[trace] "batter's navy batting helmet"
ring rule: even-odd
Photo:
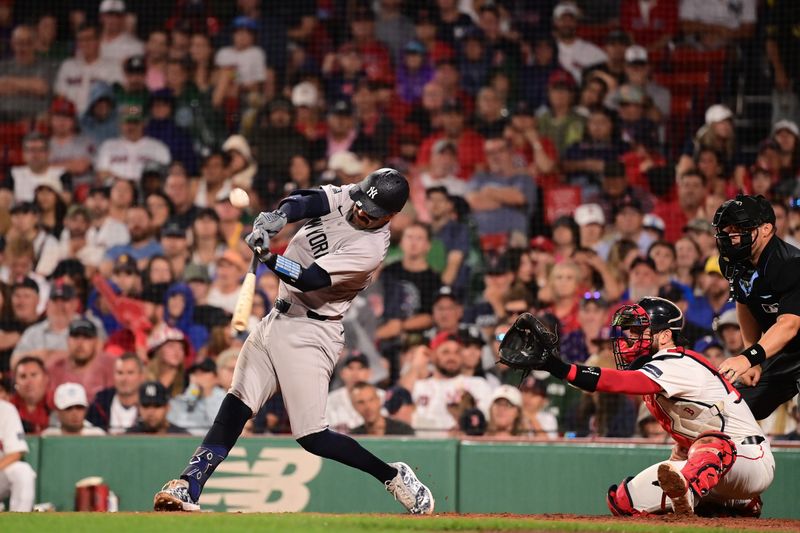
[[[398,212],[402,209],[409,197],[409,187],[407,179],[397,170],[390,168],[381,168],[371,173],[349,192],[351,197],[355,202],[357,206],[372,218],[381,218]]]

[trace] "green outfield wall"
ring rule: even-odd
[[[437,512],[481,512],[607,514],[604,500],[607,487],[668,456],[667,446],[552,443],[501,443],[449,440],[395,439],[362,439],[365,446],[384,460],[408,462],[435,494]],[[402,508],[384,491],[383,486],[367,475],[306,453],[292,439],[274,438],[242,438],[206,486],[201,502],[204,508],[218,511],[275,512],[309,511],[342,513],[361,512],[402,512]],[[32,451],[28,459],[38,471],[38,501],[53,502],[59,511],[73,509],[75,482],[87,476],[102,476],[119,498],[120,511],[149,510],[154,492],[167,480],[177,476],[198,443],[198,438],[126,436],[103,438],[75,437],[47,437],[28,440]],[[774,450],[777,464],[776,480],[764,497],[766,517],[800,518],[797,496],[800,491],[800,449]]]

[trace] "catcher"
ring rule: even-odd
[[[527,371],[544,370],[582,390],[642,395],[649,410],[675,441],[670,458],[610,487],[607,494],[607,504],[613,515],[622,516],[669,513],[688,515],[700,504],[711,512],[735,515],[758,516],[761,510],[760,494],[768,488],[773,480],[775,464],[768,441],[739,393],[702,355],[684,348],[681,333],[684,320],[681,310],[673,303],[663,298],[645,297],[636,304],[622,306],[612,319],[613,348],[618,369],[599,368],[565,363],[559,358],[557,337],[530,314],[522,314],[506,334],[500,347],[500,360],[509,366]]]

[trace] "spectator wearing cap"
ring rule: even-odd
[[[774,123],[771,130],[771,137],[778,145],[780,153],[780,177],[783,179],[793,179],[800,174],[800,129],[794,121],[783,119]]]
[[[526,173],[515,167],[509,141],[502,137],[486,139],[483,150],[487,161],[487,171],[476,173],[469,181],[466,199],[470,206],[480,237],[484,238],[491,235],[507,235],[509,245],[519,247],[528,241],[529,223],[537,203],[537,192],[534,179]]]
[[[460,43],[461,50],[459,56],[459,70],[461,74],[461,84],[466,92],[471,95],[476,95],[482,87],[486,86],[491,69],[491,57],[489,51],[485,45],[485,41],[483,31],[476,27],[468,29]]]
[[[84,204],[88,211],[90,216],[91,225],[86,234],[87,245],[98,249],[98,253],[105,253],[114,246],[128,244],[130,240],[130,234],[127,225],[122,221],[110,216],[110,189],[103,186],[92,186],[89,190]]]
[[[60,251],[58,240],[43,227],[41,217],[41,210],[37,204],[32,202],[19,202],[10,209],[11,227],[6,235],[9,244],[7,254],[31,256],[32,261],[30,265],[17,265],[13,274],[17,277],[29,275],[32,271],[41,276],[50,276],[62,257]],[[31,244],[33,254],[10,244],[16,240],[22,240]]]
[[[695,294],[692,302],[685,314],[686,320],[699,326],[708,329],[712,326],[714,319],[727,311],[735,308],[734,302],[730,301],[730,289],[729,284],[722,274],[719,264],[719,257],[715,254],[706,260],[698,285],[702,292],[701,294]]]
[[[147,137],[161,141],[168,147],[173,161],[178,161],[182,163],[187,173],[191,176],[197,175],[198,167],[197,155],[194,150],[193,141],[188,130],[177,124],[175,113],[175,97],[170,89],[163,88],[151,93],[149,101],[149,118],[144,133]]]
[[[124,0],[103,0],[99,7],[99,17],[101,28],[101,56],[113,60],[119,64],[129,57],[136,55],[144,54],[144,44],[133,35],[127,31],[125,21],[127,10]]]
[[[556,418],[548,409],[548,396],[546,382],[532,375],[525,378],[519,387],[521,394],[521,407],[522,423],[528,434],[534,437],[540,437],[545,436],[550,439],[558,437],[558,422]]]
[[[579,229],[579,247],[595,250],[603,257],[607,257],[608,248],[605,244],[603,240],[605,229],[605,216],[602,207],[596,203],[587,203],[579,206],[575,211],[574,216],[574,220]]]
[[[123,254],[129,255],[137,264],[142,264],[152,257],[164,253],[161,245],[155,238],[155,229],[152,224],[152,219],[150,213],[143,205],[134,205],[127,209],[125,219],[130,235],[130,242],[127,244],[111,246],[107,251],[100,272],[107,273],[112,270],[114,262]]]
[[[409,391],[401,386],[394,386],[386,391],[385,396],[385,400],[383,406],[387,413],[389,418],[403,423],[412,427],[416,407]]]
[[[558,55],[561,66],[572,75],[574,79],[580,80],[583,68],[607,61],[607,55],[595,45],[577,36],[578,23],[581,13],[574,1],[562,1],[557,4],[553,11],[553,19],[554,33],[558,48]]]
[[[659,150],[658,130],[645,122],[639,122],[627,129],[629,150],[621,155],[620,160],[625,166],[626,176],[630,184],[645,190],[650,189],[656,192],[656,187],[650,185],[651,176],[655,175],[651,171],[661,169],[671,174],[671,169],[667,170],[667,162]],[[672,183],[666,184],[671,187]]]
[[[167,166],[171,161],[171,155],[168,147],[161,141],[145,135],[145,124],[146,120],[143,107],[133,105],[126,105],[120,108],[121,136],[104,142],[99,148],[95,161],[95,166],[98,178],[107,182],[113,179],[122,179],[138,183],[146,163],[153,162]]]
[[[630,197],[626,197],[616,206],[614,214],[614,225],[612,229],[611,240],[612,243],[621,239],[629,240],[637,244],[641,254],[646,254],[653,241],[652,236],[643,230],[643,206],[636,198]]]
[[[57,167],[61,167],[72,176],[72,186],[77,198],[83,199],[93,178],[90,172],[94,150],[94,146],[91,140],[83,134],[78,132],[77,116],[74,104],[65,98],[57,96],[50,105],[49,122],[51,135],[50,140],[50,163]]]
[[[522,413],[522,395],[518,388],[508,385],[502,385],[494,391],[491,397],[489,411],[489,418],[485,435],[495,437],[507,437],[524,435],[526,430]]]
[[[396,68],[397,90],[402,101],[407,104],[412,105],[421,100],[424,86],[433,79],[433,68],[429,61],[426,48],[420,41],[410,40],[402,47],[402,54],[398,60],[398,64]]]
[[[466,259],[470,251],[470,231],[467,225],[460,221],[457,214],[455,202],[445,187],[439,187],[426,188],[426,206],[430,219],[430,225],[433,238],[441,242],[446,252],[446,261],[441,274],[441,281],[443,285],[453,287],[459,290],[465,289],[468,282],[470,269],[466,263]]]
[[[382,271],[384,302],[383,324],[376,330],[376,338],[380,340],[394,339],[406,332],[422,331],[432,326],[431,314],[434,297],[441,284],[439,275],[431,269],[427,259],[431,246],[431,229],[423,223],[413,222],[403,230],[399,246],[402,253],[402,259],[391,264]]]
[[[465,327],[462,323],[464,313],[463,304],[450,286],[442,286],[436,294],[433,301],[432,310],[432,316],[433,326],[430,330],[426,332],[426,337],[431,338],[443,331],[454,334],[460,334]]]
[[[192,365],[187,371],[189,383],[185,391],[180,395],[170,399],[170,406],[167,418],[169,422],[177,426],[185,428],[192,435],[204,435],[212,425],[226,392],[217,383],[217,367],[213,359],[207,358]]]
[[[87,398],[90,403],[99,391],[113,384],[114,362],[112,358],[102,352],[102,347],[99,339],[97,326],[91,321],[82,317],[71,321],[66,345],[67,349],[66,356],[51,360],[48,366],[51,382],[54,387],[64,383],[73,382],[81,385]]]
[[[708,147],[714,150],[720,155],[725,175],[729,177],[732,173],[737,186],[742,187],[745,170],[742,158],[739,152],[733,120],[734,116],[732,111],[727,106],[720,104],[713,104],[705,112],[705,122],[685,145],[677,165],[676,174],[680,175],[694,166],[693,158],[699,151],[701,147]]]
[[[547,104],[547,97],[548,81],[551,73],[559,67],[556,42],[549,33],[534,34],[530,42],[531,51],[528,60],[521,68],[519,75],[519,94],[522,100],[528,103],[531,109],[535,110]]]
[[[713,323],[713,328],[716,335],[722,342],[726,358],[734,356],[742,351],[745,347],[741,332],[741,328],[736,315],[735,309],[729,309],[721,314]]]
[[[684,234],[698,247],[700,259],[704,260],[718,255],[715,236],[716,230],[707,218],[696,218],[689,221],[683,228]]]
[[[191,256],[187,234],[187,230],[176,221],[170,220],[162,226],[160,233],[160,241],[163,251],[163,255],[168,263],[173,278],[180,278]]]
[[[464,37],[470,28],[474,26],[473,19],[466,13],[461,10],[461,3],[457,0],[437,0],[436,4],[438,17],[436,21],[439,38],[451,45],[454,45]]]
[[[78,310],[81,304],[78,298],[75,287],[63,278],[58,278],[52,282],[46,308],[46,318],[42,321],[29,326],[22,335],[12,354],[11,366],[13,367],[17,360],[26,355],[34,355],[38,357],[48,365],[67,354],[66,349],[68,345],[69,328],[70,324],[74,319],[79,317]],[[105,332],[99,324],[93,320],[100,338],[105,338]]]
[[[50,147],[49,140],[38,132],[34,132],[25,136],[22,142],[24,165],[12,166],[6,179],[6,187],[13,191],[14,202],[34,202],[36,188],[41,184],[56,183],[70,190],[71,185],[70,178],[63,167],[51,165],[50,158]]]
[[[371,152],[374,147],[373,142],[360,130],[355,117],[355,110],[351,102],[347,100],[339,100],[328,110],[327,119],[327,133],[324,152],[326,157],[330,157],[339,152],[346,151],[356,153]]]
[[[644,4],[636,0],[622,0],[620,8],[620,25],[623,30],[630,34],[635,42],[652,52],[662,50],[678,32],[678,2],[670,0],[651,0]]]
[[[39,319],[40,314],[37,310],[39,299],[39,287],[35,281],[26,277],[10,285],[10,290],[3,292],[3,296],[10,300],[6,304],[9,313],[0,319],[0,374],[6,374],[10,369],[10,356],[25,329],[34,323]]]
[[[348,432],[352,429],[365,423],[363,416],[355,409],[351,397],[352,390],[356,384],[370,381],[371,372],[368,358],[363,353],[356,351],[349,351],[342,360],[338,368],[338,373],[342,386],[329,392],[325,414],[326,420],[330,427],[338,431]],[[385,392],[377,388],[376,392],[382,404]]]
[[[121,81],[113,85],[112,88],[115,100],[119,105],[134,105],[144,108],[148,105],[149,93],[146,81],[146,75],[147,69],[146,60],[143,55],[134,55],[125,59],[122,65],[123,77]]]
[[[389,50],[385,44],[379,40],[376,30],[376,17],[371,7],[364,5],[356,8],[352,13],[349,23],[350,34],[352,38],[351,43],[363,59],[366,76],[371,80],[384,79],[391,76],[392,72],[391,65],[392,60]]]
[[[485,165],[485,156],[483,148],[484,138],[472,129],[466,126],[463,106],[455,101],[446,101],[440,113],[441,131],[429,135],[423,142],[419,150],[417,164],[423,168],[429,165],[435,143],[443,139],[448,140],[456,146],[457,152],[458,168],[456,174],[460,179],[467,180],[472,176],[476,169]]]
[[[25,356],[16,361],[13,367],[15,383],[14,387],[15,391],[9,400],[17,409],[26,434],[38,434],[43,430],[48,427],[50,415],[53,409],[52,395],[48,393],[49,389],[49,377],[44,364],[40,358],[32,356]]]
[[[628,83],[626,83],[608,97],[607,102],[618,112],[620,133],[623,142],[630,144],[634,138],[636,133],[640,128],[657,130],[658,124],[649,118],[646,113],[648,106],[648,102],[647,97],[641,88]]]
[[[571,74],[565,70],[556,69],[548,77],[547,106],[540,109],[537,113],[537,121],[539,132],[553,141],[559,155],[565,154],[567,147],[581,140],[584,132],[584,119],[575,110],[576,83]]]
[[[147,357],[146,374],[148,379],[160,382],[168,391],[171,397],[180,395],[184,390],[185,378],[186,374],[185,370],[189,363],[190,349],[186,337],[179,329],[170,327],[165,324],[154,326],[147,340]]]
[[[586,201],[592,203],[598,203],[602,208],[607,222],[614,221],[615,215],[621,205],[629,203],[632,199],[638,202],[644,212],[650,212],[653,208],[653,197],[643,189],[627,183],[625,166],[619,162],[609,162],[604,167],[600,191],[596,194],[589,197]]]
[[[232,45],[223,47],[217,51],[215,58],[215,66],[225,69],[232,69],[236,74],[237,82],[241,90],[247,92],[261,88],[268,79],[268,70],[266,66],[266,57],[263,49],[256,44],[256,36],[259,30],[259,21],[241,14],[233,20],[232,25],[233,32]]]
[[[682,235],[682,231],[689,221],[699,218],[704,218],[705,208],[705,200],[707,193],[705,177],[695,170],[690,170],[678,176],[677,185],[677,197],[670,201],[659,200],[653,212],[666,222],[665,240],[673,243]]]
[[[358,382],[349,390],[350,400],[355,411],[360,415],[364,422],[350,430],[350,434],[359,435],[384,436],[389,435],[414,435],[414,429],[408,424],[392,418],[386,417],[381,414],[382,403],[383,391],[371,384],[364,382]]]
[[[463,364],[462,343],[458,336],[442,331],[430,342],[430,358],[423,356],[414,364],[409,372],[415,379],[406,380],[405,388],[411,386],[412,397],[417,407],[413,425],[417,435],[424,436],[441,435],[457,427],[458,418],[453,414],[459,414],[468,402],[487,415],[491,399],[491,388],[485,379],[477,377],[466,377],[460,374]],[[428,378],[428,365],[433,362],[433,373]]]
[[[65,435],[88,436],[104,436],[106,432],[90,423],[86,418],[87,410],[89,403],[86,392],[80,383],[72,382],[63,382],[55,388],[54,397],[54,402],[58,424],[50,426],[41,433],[42,436],[61,436]]]
[[[135,425],[127,429],[125,433],[130,434],[188,434],[187,430],[169,422],[168,417],[170,405],[170,394],[163,384],[158,381],[146,381],[139,388],[139,399],[138,420]]]
[[[75,33],[76,49],[75,56],[62,62],[56,76],[54,91],[72,102],[76,107],[79,113],[84,113],[88,107],[91,85],[97,81],[102,81],[111,85],[122,82],[123,75],[121,62],[115,59],[100,56],[100,41],[99,28],[92,25],[85,25],[78,28]]]
[[[119,114],[116,100],[112,87],[105,83],[99,82],[91,85],[87,110],[79,118],[80,131],[89,138],[94,146],[98,147],[106,141],[118,137],[120,131]]]
[[[674,303],[681,311],[685,318],[689,309],[694,302],[695,297],[692,293],[690,288],[672,281],[662,286],[661,286],[657,293],[659,297],[666,299]],[[681,334],[687,341],[687,345],[692,346],[699,339],[705,336],[713,333],[711,327],[711,323],[701,324],[697,324],[686,319]]]
[[[436,188],[444,188],[449,196],[463,197],[467,191],[467,183],[456,175],[459,168],[458,157],[458,149],[455,143],[447,139],[441,139],[432,145],[429,165],[418,177],[421,187],[425,191]],[[423,205],[422,213],[428,212],[429,217],[430,213]]]
[[[641,298],[658,294],[659,288],[659,277],[654,261],[648,257],[639,256],[631,264],[629,274],[628,289],[623,295],[622,299],[626,301],[639,301]]]
[[[609,322],[610,304],[599,291],[587,291],[581,297],[577,315],[579,326],[575,331],[561,335],[561,354],[563,359],[570,362],[583,364],[590,356],[598,353],[599,349],[598,341],[601,331]]]
[[[85,418],[94,425],[111,434],[123,433],[135,424],[138,416],[139,388],[144,380],[144,367],[143,363],[136,354],[128,352],[114,360],[114,370],[113,385],[97,392],[94,399],[90,404]]]
[[[608,85],[612,87],[620,85],[627,81],[625,66],[625,56],[626,50],[632,43],[631,35],[622,30],[616,29],[607,33],[604,40],[604,50],[606,57],[604,61],[599,62],[584,69],[581,76],[581,80],[586,80],[592,76],[598,76],[605,81]]]
[[[715,50],[733,44],[738,40],[745,40],[753,36],[755,29],[757,0],[741,0],[734,9],[727,5],[705,2],[701,0],[682,0],[679,9],[679,19],[681,30],[688,42],[699,48],[707,50]]]
[[[211,282],[211,278],[207,267],[199,264],[191,263],[184,269],[183,280],[190,288],[192,292],[196,306],[196,315],[197,313],[197,308],[207,304],[207,297]]]
[[[198,181],[194,201],[194,205],[203,208],[212,207],[217,200],[224,200],[228,198],[233,186],[226,171],[229,161],[229,156],[220,150],[214,150],[203,158],[200,167],[200,178]]]
[[[212,284],[207,297],[207,304],[217,307],[228,313],[233,314],[238,296],[241,280],[247,270],[247,264],[239,252],[232,249],[227,249],[223,254],[218,257],[216,261],[215,278]]]
[[[570,183],[580,185],[584,195],[590,195],[592,190],[597,190],[605,169],[605,165],[618,160],[622,151],[613,113],[605,107],[598,106],[591,109],[587,120],[583,139],[569,146],[563,156],[562,163],[562,168],[568,176]]]
[[[475,125],[477,132],[485,138],[501,137],[508,123],[508,114],[504,107],[497,92],[491,85],[480,89],[477,94],[476,98]]]
[[[3,81],[3,97],[0,101],[0,122],[9,122],[25,119],[34,119],[37,115],[46,111],[51,93],[54,70],[50,62],[36,56],[35,39],[36,32],[33,27],[21,24],[15,27],[11,33],[10,38],[11,57],[0,61],[0,77]]]
[[[648,53],[646,49],[639,45],[634,45],[627,48],[624,55],[624,64],[627,83],[640,89],[646,97],[647,103],[646,116],[656,122],[663,122],[671,113],[671,95],[668,89],[652,80]]]

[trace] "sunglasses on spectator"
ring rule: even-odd
[[[588,291],[584,293],[583,298],[585,300],[599,300],[603,299],[602,294],[598,291]]]

